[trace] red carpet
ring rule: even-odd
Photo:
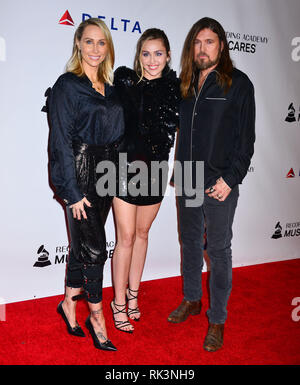
[[[37,365],[57,364],[76,365],[86,364],[125,365],[201,365],[206,364],[265,365],[300,365],[300,321],[296,322],[292,320],[292,299],[300,296],[300,259],[233,269],[233,289],[228,308],[229,314],[224,337],[224,346],[220,351],[213,353],[205,352],[202,347],[207,328],[207,318],[205,314],[207,307],[207,273],[203,274],[204,297],[203,302],[203,310],[200,315],[191,317],[182,324],[174,325],[166,321],[167,316],[181,301],[181,281],[179,277],[143,282],[141,286],[140,305],[142,316],[140,323],[134,323],[135,331],[132,335],[119,332],[114,328],[109,304],[112,298],[112,288],[104,288],[104,309],[109,337],[118,348],[118,352],[104,352],[94,349],[90,335],[86,338],[78,338],[68,335],[63,320],[56,314],[56,307],[62,296],[41,299],[10,304],[6,305],[6,322],[0,322],[0,364]],[[83,327],[85,331],[84,322],[88,312],[86,304],[81,301],[78,305],[78,321]]]

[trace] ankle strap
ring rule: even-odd
[[[139,290],[135,290],[128,287],[128,289],[131,293],[131,291],[136,292],[140,291]]]
[[[113,303],[115,307],[116,311],[116,313],[114,314],[121,313],[126,313],[126,303],[124,304],[119,304],[115,303],[114,299],[113,302]]]
[[[134,293],[138,293],[139,290],[130,289],[128,286],[128,294],[130,294],[131,298],[128,298],[128,301],[135,299],[139,298],[138,297],[138,294],[134,295],[136,294],[132,294]]]

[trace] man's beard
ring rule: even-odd
[[[216,59],[212,61],[212,60],[209,59],[209,60],[200,59],[195,61],[195,63],[198,69],[202,71],[210,68],[218,64],[221,56],[221,48]],[[207,55],[201,52],[196,56],[201,57],[199,56],[204,56],[208,57]]]

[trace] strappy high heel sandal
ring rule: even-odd
[[[141,314],[138,306],[134,308],[130,308],[128,304],[128,308],[127,314],[129,318],[137,322],[140,320],[140,316],[139,318],[131,318],[130,315],[137,314]],[[140,290],[136,290],[130,289],[128,286],[127,299],[128,303],[129,303],[129,301],[136,299],[137,301],[138,295],[138,291]],[[136,295],[131,292],[137,293]],[[129,297],[130,294],[130,299]]]
[[[129,330],[125,330],[124,328],[128,326],[132,326],[130,322],[128,321],[119,321],[115,319],[115,315],[121,313],[127,314],[126,313],[126,304],[123,305],[117,304],[113,300],[111,303],[111,308],[112,308],[114,324],[117,330],[128,333],[133,333],[133,329]]]

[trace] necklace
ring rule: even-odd
[[[98,80],[94,81],[90,79],[90,80],[92,84],[92,88],[93,88],[98,92],[103,95],[104,95],[105,90],[104,83],[102,83],[102,82]]]
[[[95,81],[97,82],[92,82],[92,86],[95,90],[103,95],[104,95],[104,84],[99,81]]]

